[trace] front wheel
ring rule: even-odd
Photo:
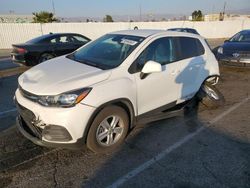
[[[223,105],[225,102],[224,96],[222,94],[216,87],[207,82],[205,82],[201,87],[198,93],[198,97],[201,103],[207,107],[207,108],[212,109],[218,108],[218,107]]]
[[[116,106],[109,106],[100,111],[95,118],[90,128],[87,138],[87,147],[93,151],[97,153],[101,153],[110,152],[114,150],[116,148],[124,141],[126,136],[128,132],[129,124],[129,118],[126,112],[123,108]]]

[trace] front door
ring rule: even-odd
[[[137,86],[137,99],[138,115],[154,110],[161,107],[170,105],[175,104],[177,100],[180,96],[180,85],[176,82],[176,78],[179,73],[179,65],[175,58],[176,58],[174,38],[169,37],[157,39],[150,44],[140,55],[135,62],[138,67],[138,71],[135,75],[136,82]],[[144,78],[141,79],[140,72],[144,64],[150,60],[160,63],[162,66],[162,72],[156,73],[152,73],[148,75]]]

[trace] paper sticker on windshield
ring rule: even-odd
[[[139,42],[127,39],[123,39],[122,38],[121,43],[133,46]]]

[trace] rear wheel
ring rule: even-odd
[[[87,147],[93,151],[97,153],[101,153],[110,152],[119,146],[124,140],[128,132],[129,124],[129,118],[126,112],[123,108],[116,106],[109,106],[100,111],[97,115],[92,124],[89,131],[87,138]]]
[[[50,59],[54,58],[55,56],[49,53],[45,53],[41,55],[39,59],[39,63],[41,63]]]
[[[218,108],[218,107],[223,105],[225,102],[224,96],[222,94],[215,86],[210,84],[211,83],[205,82],[201,87],[198,93],[198,97],[202,104],[206,106],[207,108],[212,109]]]

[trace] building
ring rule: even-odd
[[[220,21],[225,20],[223,21],[239,20],[250,20],[250,15],[246,15],[232,14],[225,14],[224,16],[224,20],[223,18],[223,14],[221,13],[217,14],[209,14],[204,16],[204,21]]]
[[[0,23],[31,23],[33,20],[33,15],[19,15],[11,14],[8,14],[4,15],[0,15]]]
[[[228,14],[227,15],[226,14],[224,18],[225,22],[227,20],[250,20],[250,15],[244,15],[232,14]]]
[[[220,19],[220,14],[207,14],[209,15],[204,15],[204,21],[219,21]]]

